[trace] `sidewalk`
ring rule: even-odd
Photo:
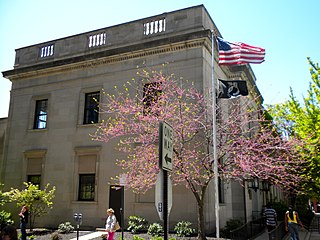
[[[93,232],[85,235],[79,236],[79,240],[88,240],[100,237],[103,233],[99,231],[95,232]],[[71,238],[73,239],[69,239],[72,240],[77,240],[77,238]]]
[[[304,240],[318,240],[320,239],[320,233],[318,232],[311,232],[310,235],[309,239],[308,238]]]
[[[299,230],[299,236],[300,240],[320,240],[320,233],[316,232],[309,232],[305,230]],[[100,231],[96,231],[98,232],[93,232],[79,237],[79,240],[88,240],[98,238],[102,235],[102,232]],[[269,240],[269,236],[266,230],[262,234],[255,238],[253,239],[256,240]],[[288,233],[283,240],[290,240],[290,236]],[[72,240],[77,240],[77,238],[72,238],[74,239],[69,239]]]
[[[309,232],[305,230],[301,230],[300,228],[299,233],[299,239],[302,240],[320,240],[320,234],[316,232]],[[253,239],[256,240],[269,240],[269,236],[267,232],[268,231],[264,231],[263,233],[255,238]],[[282,239],[285,240],[290,240],[290,235],[289,233]]]

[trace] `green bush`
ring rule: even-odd
[[[276,211],[277,215],[277,220],[279,221],[283,221],[285,216],[285,213],[288,209],[288,205],[282,202],[273,202],[271,205],[274,210]]]
[[[74,231],[74,227],[72,226],[70,222],[67,222],[59,224],[58,228],[58,232],[61,233],[66,233],[64,234],[70,233]]]
[[[298,195],[296,198],[296,211],[298,212],[300,220],[301,220],[303,224],[307,227],[309,227],[314,216],[314,214],[310,208],[308,201],[309,200],[308,196],[304,195]]]
[[[133,240],[146,240],[144,238],[134,235],[133,236]]]
[[[182,237],[190,236],[191,234],[195,233],[195,229],[192,229],[190,226],[192,225],[191,222],[185,221],[182,221],[178,222],[174,228],[175,233],[176,231],[177,236]]]
[[[139,216],[129,216],[128,221],[128,231],[132,231],[130,232],[134,234],[134,233],[143,232],[147,231],[148,227],[148,223],[147,220]]]
[[[163,238],[159,236],[155,236],[150,239],[152,240],[163,240]]]
[[[1,211],[0,212],[0,220],[1,230],[4,226],[9,225],[11,225],[15,222],[12,219],[11,213],[6,212],[3,210]]]
[[[150,235],[154,237],[157,237],[164,233],[162,226],[158,223],[154,223],[150,225],[148,229],[148,232],[146,232]]]
[[[231,236],[230,232],[233,230],[234,230],[242,226],[243,224],[241,220],[237,219],[231,219],[226,222],[226,226],[222,229],[221,230],[221,237],[226,238],[230,238]]]

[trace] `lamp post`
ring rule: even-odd
[[[261,190],[265,192],[265,197],[266,203],[269,202],[268,192],[270,191],[270,183],[268,181],[264,180],[263,182],[262,180],[262,186]]]
[[[252,188],[256,193],[258,188],[259,190],[259,179],[255,177],[249,181],[248,182],[248,187],[251,188]]]
[[[270,190],[270,183],[267,181],[262,181],[262,189],[260,190],[265,191],[266,191],[266,192]]]

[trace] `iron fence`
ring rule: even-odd
[[[285,230],[285,224],[284,222],[280,222],[280,223],[275,229],[268,233],[269,239],[270,240],[280,240],[284,239],[285,235],[286,237],[287,232]]]
[[[231,237],[232,240],[245,240],[252,239],[263,231],[264,231],[265,227],[265,222],[264,218],[261,218],[251,221],[236,229],[231,231],[230,233]]]

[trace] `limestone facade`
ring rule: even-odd
[[[101,91],[113,91],[114,85],[121,85],[136,76],[137,66],[145,66],[156,69],[161,69],[163,63],[169,63],[166,68],[168,72],[196,82],[196,86],[202,89],[211,87],[212,68],[211,59],[211,29],[216,36],[222,36],[204,6],[200,5],[188,8],[96,30],[17,49],[14,68],[2,74],[12,82],[11,98],[8,117],[5,121],[6,135],[3,139],[1,170],[1,182],[8,188],[22,188],[25,181],[39,181],[40,187],[48,183],[57,188],[53,209],[48,217],[40,218],[35,225],[56,228],[60,223],[73,220],[73,213],[83,213],[83,227],[103,227],[106,215],[105,211],[111,203],[116,204],[120,201],[119,196],[111,194],[113,188],[109,180],[122,171],[115,164],[115,160],[122,157],[115,149],[116,141],[105,144],[91,140],[90,134],[95,132],[95,126],[91,121],[101,121],[100,116],[93,113],[90,109],[90,99],[97,96],[103,102]],[[220,204],[220,225],[223,226],[228,219],[235,218],[250,219],[252,212],[260,210],[263,202],[261,195],[251,198],[241,186],[235,183],[224,186],[223,199]],[[138,215],[147,219],[150,223],[159,221],[154,201],[154,189],[143,195],[135,194],[128,190],[124,190],[124,209],[125,223],[129,215]],[[170,216],[170,229],[179,221],[187,220],[197,224],[197,208],[195,200],[191,192],[182,186],[173,188],[173,204]],[[235,77],[246,80],[252,92],[259,93],[255,83],[256,79],[250,66],[228,67],[221,68],[216,61],[217,52],[215,49],[214,74],[216,78],[230,79]],[[213,184],[209,186],[205,209],[206,228],[208,232],[214,232],[215,223],[214,194],[215,190]]]

